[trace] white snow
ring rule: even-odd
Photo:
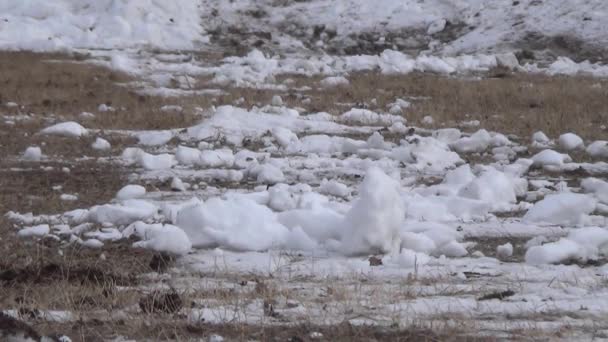
[[[550,139],[546,136],[544,132],[540,131],[536,131],[532,136],[532,141],[535,142],[543,144],[548,144],[550,141]]]
[[[547,166],[553,166],[560,167],[566,162],[572,159],[567,155],[559,153],[550,149],[546,149],[536,154],[531,158],[534,166],[542,167]]]
[[[88,134],[88,130],[81,125],[76,122],[70,121],[69,122],[65,122],[53,125],[43,129],[40,133],[44,135],[57,135],[69,137],[80,137]]]
[[[177,255],[183,255],[188,253],[192,249],[192,244],[187,234],[181,228],[167,224],[146,224],[142,222],[135,222],[124,231],[122,235],[129,236],[133,233],[143,241],[134,242],[133,246],[137,248],[151,249],[157,252],[162,252]]]
[[[50,233],[50,226],[47,224],[43,224],[39,225],[30,227],[26,227],[19,230],[17,234],[18,236],[23,238],[28,237],[39,237],[44,236]]]
[[[36,146],[30,146],[24,151],[23,156],[22,156],[25,161],[36,161],[36,162],[41,160],[42,156],[41,148]]]
[[[121,200],[126,200],[130,199],[143,197],[146,193],[146,190],[144,186],[131,184],[125,186],[118,191],[116,195],[116,199]]]
[[[118,0],[87,0],[83,1],[67,0],[56,0],[51,2],[35,3],[28,1],[7,1],[0,3],[0,13],[3,13],[3,22],[0,31],[0,49],[45,51],[78,48],[130,48],[134,46],[150,46],[163,49],[192,49],[197,45],[197,41],[205,41],[200,23],[200,14],[196,1],[182,0],[171,2],[152,0],[138,1]]]
[[[90,209],[86,218],[88,221],[101,224],[108,223],[115,225],[127,225],[139,220],[146,220],[154,216],[158,211],[158,207],[150,202],[136,199],[127,199],[129,200],[124,200],[119,204],[108,204],[95,206]]]
[[[480,176],[476,178],[462,188],[460,190],[458,194],[463,197],[479,200],[490,203],[494,206],[499,206],[502,204],[516,203],[516,195],[514,179],[502,172],[492,169],[488,169]]]
[[[592,158],[604,159],[608,159],[608,141],[597,140],[599,141],[595,141],[587,146],[586,151]]]
[[[137,139],[138,137],[139,144],[146,146],[157,146],[164,145],[172,139],[173,135],[172,131],[147,131],[149,132],[144,132],[137,134]]]
[[[342,234],[341,249],[347,254],[365,254],[398,252],[400,243],[399,232],[405,216],[405,212],[398,189],[399,185],[395,180],[389,177],[381,170],[377,168],[371,168],[366,172],[366,176],[359,190],[359,197],[354,203],[352,208],[345,216],[345,228]]]
[[[351,192],[348,186],[335,180],[331,180],[323,179],[320,185],[319,190],[321,193],[335,196],[344,198],[349,196]]]
[[[96,150],[103,151],[109,150],[111,148],[111,144],[106,140],[100,137],[97,137],[95,141],[95,142],[92,143],[91,147]]]
[[[334,87],[338,86],[349,85],[350,84],[349,80],[342,76],[335,76],[331,77],[327,77],[323,79],[319,82],[322,87]]]
[[[582,139],[577,135],[573,133],[566,133],[561,135],[560,135],[559,139],[558,139],[560,147],[565,150],[569,151],[577,149],[584,149],[584,143]]]
[[[597,227],[586,227],[570,232],[567,237],[563,238],[558,241],[544,244],[544,245],[530,247],[526,253],[525,258],[526,262],[532,264],[542,264],[557,263],[571,261],[585,262],[588,260],[596,260],[602,255],[608,252],[608,230]]]
[[[266,163],[268,164],[257,165],[247,171],[251,174],[251,175],[255,177],[258,183],[273,184],[282,182],[286,179],[284,175],[280,168],[279,168],[274,165]]]
[[[544,199],[538,202],[524,215],[523,219],[525,222],[546,223],[560,225],[576,225],[584,223],[588,214],[594,211],[596,207],[596,201],[593,197],[584,194],[566,193],[555,194],[547,195]]]
[[[455,141],[450,143],[450,147],[454,150],[459,153],[467,153],[482,152],[486,150],[490,145],[492,138],[490,134],[485,129],[481,129],[469,137],[463,137]]]
[[[513,246],[511,243],[507,243],[502,245],[497,246],[496,251],[497,258],[503,260],[508,258],[512,256],[513,254]]]
[[[217,198],[212,198],[204,202],[196,201],[192,204],[181,209],[177,214],[175,224],[186,232],[194,247],[213,247],[220,246],[231,249],[240,250],[265,250],[275,246],[280,246],[285,240],[289,230],[278,222],[275,214],[267,207],[245,198],[237,198],[229,200],[224,200]]]
[[[78,196],[70,194],[63,194],[59,196],[62,201],[74,201],[78,200]]]
[[[184,183],[181,179],[177,177],[173,177],[172,181],[170,186],[172,191],[186,191],[186,187]]]

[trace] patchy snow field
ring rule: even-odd
[[[606,6],[601,1],[513,1],[506,6],[498,1],[366,1],[87,1],[60,1],[42,5],[29,1],[1,4],[0,49],[45,51],[39,55],[23,52],[3,52],[0,80],[6,86],[0,98],[1,245],[0,284],[5,291],[0,301],[0,337],[39,338],[39,334],[58,334],[57,340],[155,340],[159,339],[256,340],[456,339],[608,339],[608,217],[607,67],[602,62],[601,44],[607,41]],[[580,51],[554,43],[567,32]],[[520,51],[530,49],[543,57],[535,59]],[[592,63],[579,58],[595,52]]]

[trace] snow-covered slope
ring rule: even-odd
[[[143,46],[172,50],[179,49],[195,49],[219,45],[226,49],[234,48],[236,52],[249,51],[255,46],[270,50],[299,52],[307,50],[320,50],[335,54],[377,53],[389,49],[411,52],[427,51],[452,55],[476,53],[494,53],[517,49],[548,50],[555,55],[601,60],[608,42],[608,2],[601,0],[524,0],[516,1],[494,0],[311,0],[305,1],[283,0],[179,0],[171,1],[149,0],[58,0],[47,2],[28,0],[3,0],[0,5],[0,49],[55,50],[62,48],[120,48]]]
[[[171,49],[191,49],[204,37],[200,25],[198,0],[175,0],[171,1],[153,0],[59,0],[47,1],[25,0],[2,0],[0,4],[0,49],[46,51],[67,48],[123,48],[138,45],[148,45],[156,48]]]

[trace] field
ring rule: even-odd
[[[465,136],[483,129],[508,135],[511,146],[522,146],[506,159],[530,158],[539,148],[530,145],[532,133],[540,130],[555,138],[565,127],[589,140],[601,138],[606,128],[601,126],[608,103],[605,80],[586,76],[557,77],[495,69],[457,77],[428,73],[385,75],[374,71],[348,74],[348,83],[328,90],[318,87],[323,77],[278,75],[277,84],[291,78],[294,90],[217,86],[204,77],[196,80],[198,89],[217,89],[219,94],[166,97],[138,93],[124,85],[138,78],[84,62],[72,55],[4,53],[2,67],[3,100],[1,204],[1,212],[34,213],[33,217],[2,216],[2,294],[0,305],[33,325],[39,334],[65,334],[75,340],[118,339],[187,339],[218,335],[228,339],[295,340],[494,340],[498,338],[603,337],[603,259],[567,261],[570,266],[537,266],[525,264],[526,242],[539,235],[555,241],[570,231],[555,225],[525,224],[521,218],[529,200],[540,193],[532,182],[549,182],[540,187],[550,193],[561,183],[576,188],[586,176],[604,177],[606,171],[583,151],[570,152],[578,164],[561,170],[536,168],[523,176],[530,183],[513,203],[465,218],[437,213],[437,220],[458,226],[456,239],[469,256],[462,258],[437,258],[424,254],[388,256],[366,252],[350,258],[320,247],[298,249],[286,244],[258,252],[236,247],[197,249],[182,257],[130,247],[138,238],[111,237],[115,224],[93,221],[79,236],[100,238],[103,243],[95,248],[73,241],[75,234],[62,232],[65,217],[52,215],[110,202],[126,183],[141,184],[148,190],[142,198],[155,203],[178,203],[194,196],[203,199],[260,190],[254,178],[228,179],[220,171],[238,170],[238,166],[183,166],[167,170],[152,170],[120,160],[123,149],[137,145],[150,153],[173,151],[181,143],[177,135],[158,146],[143,146],[137,139],[138,130],[179,130],[194,125],[208,115],[195,108],[239,104],[244,107],[268,104],[278,94],[286,106],[305,114],[323,112],[337,118],[353,106],[382,112],[396,99],[411,99],[411,106],[396,114],[414,128],[403,132],[387,129],[384,122],[346,122],[344,131],[326,135],[365,141],[373,131],[383,132],[385,144],[398,144],[401,139],[429,137],[436,128],[460,127]],[[342,206],[355,198],[362,170],[350,170],[343,161],[359,154],[379,163],[387,163],[371,152],[331,153],[305,178],[306,156],[269,145],[267,134],[245,145],[253,154],[269,152],[273,159],[290,161],[280,165],[292,187],[306,179],[309,185]],[[444,171],[425,165],[408,168],[402,162],[396,166],[403,185],[412,192],[441,184]],[[39,134],[49,124],[72,120],[82,122],[90,132],[84,137],[71,137]],[[57,233],[43,237],[18,238],[18,228],[49,222]],[[461,159],[472,167],[497,163],[491,152],[460,152]],[[24,161],[20,154],[31,145],[41,146],[45,157],[38,161]],[[339,179],[349,193],[341,194],[319,185],[322,178]],[[175,175],[199,188],[171,191],[170,181]],[[236,153],[246,147],[231,145],[225,137],[211,142],[215,149],[227,147]],[[108,151],[93,150],[91,145],[99,135],[112,143]],[[429,201],[430,212],[417,207],[407,212],[410,221],[438,209]],[[514,252],[497,260],[496,247],[511,242]],[[280,213],[290,200],[282,200],[272,209]],[[155,215],[146,222],[167,222],[168,217]],[[165,105],[180,106],[174,113],[160,110]],[[120,110],[99,112],[100,103]],[[61,194],[76,194],[75,200],[65,200]],[[596,223],[606,219],[602,216],[592,216]],[[94,113],[94,117],[83,118],[82,112]],[[298,133],[299,140],[313,133]],[[430,255],[446,254],[431,250]]]

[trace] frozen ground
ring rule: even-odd
[[[407,332],[410,339],[608,339],[608,265],[608,143],[605,138],[608,67],[601,64],[608,9],[600,1],[500,1],[381,1],[372,6],[366,1],[179,1],[171,3],[152,1],[58,2],[42,5],[29,1],[1,4],[0,47],[7,50],[64,51],[68,54],[3,53],[0,153],[2,197],[0,285],[8,290],[1,300],[0,336],[36,334],[21,325],[23,320],[42,333],[63,333],[73,340],[184,339],[285,340],[394,339]],[[531,60],[513,52],[532,49],[547,60]]]

